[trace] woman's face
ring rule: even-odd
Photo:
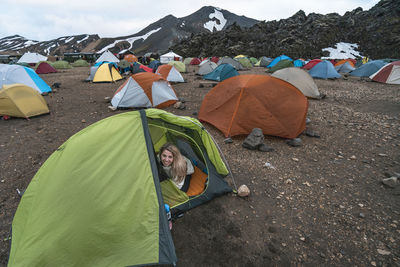
[[[167,167],[171,165],[173,161],[173,155],[170,151],[166,150],[164,150],[161,155],[160,158],[161,156],[161,161],[163,165],[163,166]]]

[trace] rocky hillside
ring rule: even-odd
[[[258,57],[264,55],[273,57],[283,54],[293,57],[317,58],[326,55],[321,49],[330,47],[339,42],[355,43],[359,45],[359,50],[362,55],[367,55],[373,58],[400,58],[400,0],[383,0],[368,11],[363,11],[361,7],[346,13],[342,16],[336,13],[324,15],[312,13],[307,15],[301,10],[289,18],[277,21],[261,22],[245,30],[237,25],[232,25],[224,31],[211,33],[202,33],[191,37],[170,48],[174,51],[184,56],[191,56],[228,55],[232,56],[242,54]]]

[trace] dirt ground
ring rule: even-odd
[[[251,191],[249,198],[241,198],[233,194],[228,194],[187,212],[183,217],[174,222],[172,233],[180,266],[400,266],[400,188],[391,188],[382,184],[380,180],[400,173],[400,86],[383,84],[349,78],[336,80],[316,80],[320,92],[326,94],[327,98],[320,100],[309,100],[308,118],[312,121],[306,126],[321,136],[317,138],[301,135],[301,147],[290,147],[282,138],[266,136],[265,143],[274,148],[273,152],[251,151],[241,147],[245,136],[234,137],[232,144],[225,144],[223,135],[211,125],[204,124],[221,148],[229,164],[237,185],[247,184]],[[8,238],[12,220],[20,199],[16,189],[24,190],[45,160],[64,142],[71,136],[89,125],[102,119],[128,110],[109,111],[104,98],[111,95],[124,82],[95,84],[82,81],[88,76],[89,68],[83,67],[40,76],[50,85],[58,81],[62,85],[57,91],[45,96],[52,114],[27,119],[0,120],[0,265],[5,266],[8,260],[9,244]],[[208,85],[200,87],[201,80],[195,74],[197,66],[189,66],[188,72],[183,75],[187,82],[173,85],[179,97],[185,99],[186,110],[178,110],[171,107],[165,109],[175,114],[192,116],[199,111],[202,99],[212,87]],[[265,74],[264,68],[253,68],[240,74],[252,73]],[[232,179],[228,176],[227,181],[233,186]],[[266,167],[264,163],[270,163],[273,167]]]

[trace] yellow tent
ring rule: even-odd
[[[173,66],[180,72],[186,72],[186,67],[184,63],[179,61],[171,61],[167,63]]]
[[[97,70],[93,78],[93,82],[114,82],[123,79],[123,78],[113,64],[107,63],[103,63],[105,64],[100,65]]]
[[[244,58],[248,56],[244,55],[240,54],[242,55],[238,55],[234,57],[236,59],[240,58]]]
[[[9,85],[4,85],[0,90],[0,115],[6,115],[14,117],[21,117],[26,118],[43,114],[49,113],[49,109],[45,100],[38,91],[30,87],[23,84],[11,84]]]

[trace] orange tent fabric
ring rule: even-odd
[[[131,54],[126,55],[124,56],[124,60],[125,60],[131,63],[136,62],[138,61],[137,57]]]
[[[304,131],[306,118],[308,107],[308,101],[301,91],[292,85],[284,81],[274,77],[266,75],[239,75],[225,80],[213,88],[205,97],[201,105],[198,118],[213,125],[221,131],[226,137],[244,134],[249,134],[253,128],[261,128],[264,134],[288,138],[295,138]]]
[[[353,60],[349,59],[344,59],[339,61],[335,64],[334,65],[334,66],[338,66],[343,64],[347,62],[349,62],[349,64],[353,67],[355,67],[355,64]]]
[[[158,73],[165,79],[167,79],[168,75],[170,71],[173,66],[168,64],[164,64],[166,65],[160,65],[157,69],[157,73]]]
[[[160,81],[160,80],[164,81],[169,84],[163,77],[157,74],[146,72],[142,72],[131,75],[131,76],[144,92],[148,98],[151,102],[152,103],[154,103],[153,98],[153,82]],[[162,108],[167,107],[176,103],[178,101],[176,100],[169,100],[167,101],[159,104],[154,107],[158,108]],[[118,88],[114,94],[114,96],[124,88],[129,81],[129,79],[128,79]],[[176,96],[176,94],[175,90],[171,87],[170,87],[175,94]]]

